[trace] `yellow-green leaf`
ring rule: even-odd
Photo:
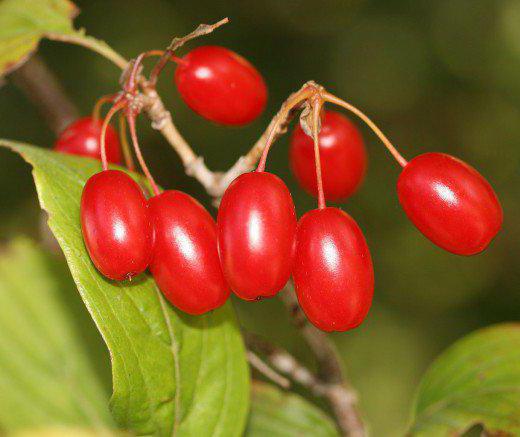
[[[51,33],[61,35],[71,34],[75,32],[72,26],[72,20],[79,11],[71,1],[65,0],[1,0],[0,5],[0,76],[16,68],[25,61],[36,48],[41,38]]]
[[[36,427],[67,426],[87,427],[93,430],[103,430],[114,425],[110,415],[108,405],[109,397],[103,388],[88,358],[79,329],[90,328],[78,326],[68,306],[70,293],[75,293],[75,287],[65,268],[27,239],[18,239],[3,249],[0,258],[0,429],[11,431]]]
[[[520,324],[503,324],[480,330],[458,341],[441,355],[426,373],[421,384],[415,406],[414,418],[411,433],[417,436],[432,436],[460,435],[474,425],[481,424],[490,432],[502,432],[520,436]]]

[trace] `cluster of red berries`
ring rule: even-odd
[[[291,139],[290,161],[294,174],[302,187],[319,198],[319,207],[297,220],[291,193],[280,178],[264,170],[268,144],[256,171],[239,176],[230,184],[221,201],[216,222],[202,205],[186,193],[172,190],[160,192],[152,181],[154,195],[147,199],[139,185],[123,171],[107,169],[106,161],[118,162],[120,157],[119,142],[115,132],[102,133],[102,124],[92,119],[79,120],[65,131],[56,144],[56,150],[99,157],[105,147],[104,170],[87,180],[81,200],[81,220],[84,239],[92,261],[102,274],[113,280],[127,280],[149,268],[161,291],[174,306],[189,314],[201,314],[221,306],[232,291],[243,300],[255,300],[276,295],[292,276],[300,305],[312,323],[324,331],[344,331],[358,326],[368,313],[373,297],[374,275],[370,253],[362,231],[350,216],[339,208],[325,206],[325,199],[345,199],[356,190],[364,177],[367,159],[363,141],[355,126],[338,112],[322,111],[320,133],[315,125],[312,138],[298,125]],[[387,145],[403,167],[397,186],[399,200],[409,218],[427,238],[448,251],[462,255],[476,254],[486,248],[501,227],[503,210],[491,186],[476,170],[449,155],[426,152],[407,163],[391,146]],[[197,48],[183,58],[172,59],[177,65],[175,80],[182,97],[192,109],[209,120],[228,125],[242,125],[255,119],[265,107],[267,91],[262,77],[251,64],[227,49],[209,46]],[[351,109],[347,104],[325,92],[325,100]],[[132,136],[135,141],[135,127],[129,117]]]

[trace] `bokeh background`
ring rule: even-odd
[[[92,0],[76,2],[82,11],[75,23],[107,42],[127,58],[152,48],[164,48],[173,36],[188,33],[196,24],[230,17],[231,23],[207,38],[189,45],[222,44],[244,55],[264,74],[270,90],[269,106],[262,118],[246,128],[231,129],[215,126],[196,116],[181,102],[172,82],[173,67],[167,67],[159,88],[182,133],[212,169],[226,169],[253,144],[285,97],[311,78],[364,110],[378,123],[408,159],[425,151],[443,151],[459,157],[479,169],[492,182],[504,206],[505,220],[503,231],[485,253],[468,259],[451,255],[432,245],[409,223],[398,204],[395,187],[399,168],[372,133],[360,125],[371,157],[366,182],[355,196],[340,205],[356,219],[364,231],[372,252],[376,275],[375,301],[366,323],[354,331],[333,336],[345,360],[346,372],[359,392],[361,406],[375,436],[402,435],[408,423],[415,390],[422,374],[437,354],[456,339],[477,328],[497,322],[518,319],[520,309],[518,260],[520,256],[520,0],[509,0],[188,0]],[[44,41],[40,52],[59,78],[74,101],[87,115],[98,96],[117,90],[119,72],[108,61],[81,48]],[[19,233],[40,238],[40,212],[28,166],[11,153],[0,149],[0,238],[4,243]],[[0,90],[0,136],[50,147],[54,136],[22,93],[8,80]],[[312,366],[308,351],[289,322],[281,304],[276,300],[250,304],[235,302],[243,325],[283,346]],[[187,190],[209,206],[209,200],[196,181],[185,176],[178,159],[163,139],[142,120],[139,127],[145,154],[161,185]],[[317,204],[297,187],[289,171],[287,138],[282,138],[272,149],[267,168],[285,178],[291,190],[300,215]],[[108,356],[102,350],[98,359],[102,366],[108,367]],[[72,286],[71,299],[80,301]]]

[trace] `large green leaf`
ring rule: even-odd
[[[481,424],[488,430],[494,432],[502,431],[520,436],[520,324],[504,324],[480,330],[458,341],[438,358],[427,372],[420,386],[415,408],[415,417],[411,431],[413,435],[426,436],[460,435],[474,424]]]
[[[285,437],[308,436],[339,436],[334,423],[324,412],[298,395],[289,392],[285,392],[272,385],[255,381],[252,386],[252,400],[251,411],[246,432],[246,437]]]
[[[112,412],[119,426],[143,434],[170,435],[240,435],[245,425],[249,399],[249,376],[242,339],[230,304],[205,316],[189,316],[177,311],[165,300],[152,279],[145,275],[128,284],[108,281],[97,272],[90,260],[84,246],[80,227],[79,206],[82,189],[87,178],[101,169],[98,161],[51,152],[40,148],[4,141],[0,142],[19,153],[34,167],[33,173],[41,205],[49,215],[49,224],[65,254],[70,269],[82,297],[110,351],[112,364],[113,382]]]
[[[48,33],[65,34],[73,34],[72,20],[78,12],[74,4],[67,0],[2,0],[0,4],[0,75],[13,69],[25,61],[30,54],[35,50],[40,40]]]
[[[76,426],[103,429],[114,425],[108,407],[108,394],[103,389],[86,355],[81,338],[66,305],[65,293],[74,293],[74,285],[72,281],[63,282],[61,272],[56,269],[56,262],[28,240],[20,238],[4,249],[0,257],[0,428],[5,431],[57,425]]]

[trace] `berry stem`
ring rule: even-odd
[[[152,49],[154,50],[150,50],[144,53],[146,58],[156,56],[158,57],[163,56],[164,52],[166,51],[158,49]]]
[[[120,113],[119,120],[119,132],[121,143],[123,153],[126,167],[131,171],[135,171],[135,166],[133,158],[131,152],[126,130],[126,120],[124,115]]]
[[[135,92],[140,78],[139,75],[140,69],[142,66],[144,59],[155,56],[164,56],[164,50],[149,50],[138,55],[129,65],[126,69],[131,69],[125,84],[124,89],[127,92]]]
[[[107,113],[104,120],[102,125],[100,138],[101,152],[101,157],[103,171],[108,169],[108,163],[106,153],[106,131],[109,123],[112,118],[118,111],[124,107],[126,103],[123,101],[119,101],[113,105]]]
[[[264,148],[259,162],[256,171],[261,172],[265,171],[266,159],[272,144],[279,130],[280,126],[284,123],[292,109],[299,105],[305,100],[312,96],[315,91],[313,86],[306,86],[291,96],[284,104],[281,110],[276,114],[275,121],[272,125],[266,140]]]
[[[151,186],[154,195],[159,195],[160,191],[154,179],[149,170],[143,157],[140,149],[136,132],[135,119],[135,115],[131,111],[127,111],[126,115],[126,119],[128,124],[132,141],[134,148],[135,153],[141,167],[147,179]]]
[[[188,65],[188,62],[182,58],[175,56],[171,56],[170,60],[176,64],[179,65]]]
[[[322,96],[327,102],[333,103],[346,109],[358,116],[362,120],[363,120],[378,137],[383,143],[399,164],[403,167],[407,165],[407,161],[398,151],[393,145],[383,132],[379,129],[373,121],[360,110],[352,105],[337,97],[327,92],[323,92]]]
[[[137,88],[137,77],[141,67],[142,61],[146,56],[146,52],[140,54],[133,62],[132,67],[124,88],[126,92],[135,92]]]
[[[101,117],[100,118],[101,109],[104,104],[109,102],[113,102],[117,95],[115,94],[111,94],[109,95],[105,95],[100,97],[95,104],[92,111],[92,117],[94,121],[98,121]]]
[[[323,186],[321,164],[319,145],[319,130],[321,109],[323,104],[323,101],[319,95],[317,95],[313,102],[312,109],[312,134],[314,145],[315,163],[317,184],[318,196],[318,208],[323,210],[326,206],[326,204]]]

